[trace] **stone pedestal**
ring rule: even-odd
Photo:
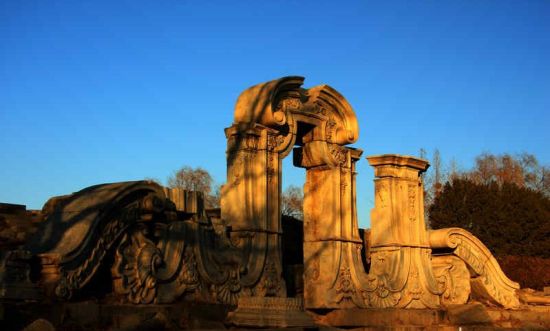
[[[288,144],[292,137],[285,137],[275,130],[258,124],[249,127],[235,124],[225,130],[228,142],[227,155],[227,182],[222,189],[221,204],[221,217],[230,227],[231,242],[242,251],[237,272],[240,284],[255,296],[286,296],[286,286],[282,277],[281,236],[282,235],[280,209],[281,164],[289,149]]]
[[[304,298],[306,308],[329,308],[364,307],[364,302],[360,289],[360,281],[356,275],[365,273],[360,263],[354,259],[360,256],[362,242],[359,235],[356,212],[355,162],[359,159],[362,151],[345,147],[329,146],[334,151],[332,160],[326,157],[323,149],[326,145],[312,142],[296,150],[295,165],[306,168],[306,182],[304,188]]]
[[[368,157],[369,164],[375,168],[375,207],[371,213],[371,266],[368,279],[367,294],[371,307],[435,308],[440,306],[439,296],[441,292],[433,274],[430,258],[431,250],[424,218],[423,184],[420,176],[429,166],[427,161],[412,157],[390,154]]]

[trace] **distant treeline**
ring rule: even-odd
[[[496,256],[505,272],[513,279],[525,286],[539,289],[550,284],[550,172],[548,167],[541,165],[533,154],[523,154],[514,156],[509,154],[497,155],[485,153],[477,157],[473,170],[461,170],[452,164],[444,171],[438,150],[433,154],[432,169],[425,177],[427,219],[430,227],[434,229],[450,227],[461,227],[471,232],[483,242]]]

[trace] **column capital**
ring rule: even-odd
[[[386,177],[403,178],[416,179],[419,175],[427,170],[430,166],[428,161],[420,158],[396,154],[385,154],[381,155],[374,155],[366,157],[370,165],[375,168],[375,177]]]

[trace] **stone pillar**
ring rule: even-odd
[[[388,154],[384,155],[367,157],[369,164],[375,168],[375,206],[371,213],[371,266],[368,278],[367,295],[370,306],[378,307],[425,308],[435,308],[440,306],[439,296],[441,292],[434,277],[431,264],[431,251],[424,216],[423,186],[420,174],[430,166],[427,161],[413,157]]]
[[[355,164],[363,151],[337,146],[330,146],[335,153],[329,154],[336,159],[328,158],[325,150],[326,144],[313,141],[301,148],[295,149],[295,165],[306,168],[306,182],[304,186],[304,303],[306,308],[337,308],[359,306],[363,305],[356,277],[355,265],[353,261],[354,252],[360,255],[361,243],[358,233],[355,198]]]
[[[227,182],[222,189],[221,206],[221,217],[231,228],[231,240],[238,246],[242,248],[243,255],[240,267],[240,282],[242,286],[251,290],[243,293],[249,293],[254,296],[286,296],[286,289],[282,275],[281,237],[282,233],[279,211],[280,197],[280,172],[281,162],[278,148],[280,140],[278,131],[257,124],[252,127],[242,127],[236,124],[226,129],[226,135],[228,140],[227,157]]]

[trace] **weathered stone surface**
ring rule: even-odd
[[[448,255],[442,255],[438,256],[432,256],[432,266],[436,279],[444,291],[441,295],[441,302],[443,306],[461,304],[465,304],[468,300],[470,296],[471,290],[470,280],[471,276],[466,263],[456,256]]]
[[[427,168],[427,163],[423,160],[395,155],[372,156],[369,161],[375,168],[376,175],[381,177],[376,182],[376,200],[371,219],[372,227],[369,238],[370,270],[367,275],[363,266],[361,254],[362,242],[358,235],[355,211],[355,162],[361,154],[349,149],[343,149],[343,162],[339,167],[319,166],[319,151],[312,149],[302,151],[302,163],[313,168],[307,168],[306,188],[304,206],[304,225],[305,303],[307,308],[400,307],[415,308],[440,307],[440,296],[444,291],[434,277],[430,260],[430,248],[423,216],[422,184],[419,174]],[[320,208],[316,202],[323,200],[330,201],[330,208]]]
[[[550,297],[545,295],[544,294],[543,292],[539,292],[531,289],[521,289],[517,291],[517,293],[521,302],[525,304],[534,305],[543,305],[550,306]]]
[[[202,194],[202,192],[190,191],[179,188],[172,188],[164,187],[163,189],[165,193],[167,198],[174,203],[177,211],[189,214],[197,214],[204,210],[204,206],[202,205],[204,200]]]
[[[385,155],[368,157],[369,164],[375,168],[375,207],[371,213],[371,229],[370,242],[371,266],[366,287],[370,303],[375,307],[435,308],[440,306],[439,296],[442,292],[438,283],[435,278],[430,260],[430,247],[424,218],[423,201],[423,186],[420,174],[426,170],[429,165],[426,161],[412,157],[395,155]]]
[[[496,260],[486,246],[478,239],[466,230],[458,228],[448,228],[430,231],[430,243],[432,248],[449,248],[453,249],[453,254],[461,259],[468,265],[471,275],[471,281],[472,293],[476,298],[489,301],[507,308],[518,308],[520,304],[518,296],[516,292],[519,288],[519,284],[508,279],[501,269]]]
[[[242,327],[278,328],[295,327],[314,327],[315,325],[310,315],[304,309],[302,298],[284,298],[262,297],[244,297],[239,299],[238,306],[236,310],[228,315],[227,323]]]
[[[415,328],[445,330],[470,329],[496,329],[505,328],[546,330],[550,328],[550,306],[531,306],[518,310],[509,310],[490,307],[477,303],[462,305],[450,305],[443,310],[421,309],[400,309],[396,308],[382,309],[344,309],[312,311],[305,312],[299,309],[299,304],[290,304],[282,298],[252,298],[249,304],[240,305],[244,308],[229,315],[230,307],[222,305],[214,305],[185,302],[168,305],[133,305],[107,304],[99,302],[61,303],[46,305],[37,303],[15,306],[6,310],[8,321],[0,315],[0,329],[5,330],[21,330],[37,319],[42,319],[57,330],[179,330],[183,329],[196,330],[210,329],[215,330],[242,328],[257,328],[261,327],[275,329],[286,327],[293,329],[312,328],[364,328],[376,330],[389,328],[394,329],[408,329]],[[233,319],[236,314],[243,324],[234,323]],[[258,305],[255,299],[260,299],[265,302]],[[25,316],[27,320],[16,320]]]
[[[486,307],[479,303],[464,305],[447,305],[447,312],[449,320],[453,325],[462,325],[479,324],[483,324],[490,325],[492,321],[491,317],[487,311]]]
[[[470,327],[475,326],[483,326],[493,328],[539,329],[546,329],[550,328],[550,307],[530,307],[529,309],[513,310],[500,309],[486,306],[478,302],[465,305],[451,305],[447,307],[447,313],[449,322],[453,325]]]
[[[336,327],[355,328],[361,327],[376,328],[402,328],[406,327],[411,328],[417,327],[432,328],[448,325],[444,311],[427,309],[418,310],[389,308],[383,309],[362,309],[355,308],[351,309],[344,309],[331,311],[325,315],[317,315],[313,317],[318,324]]]

